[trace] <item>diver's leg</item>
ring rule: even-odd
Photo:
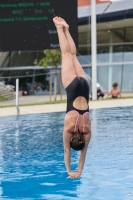
[[[76,71],[77,76],[81,76],[87,79],[86,75],[84,71],[77,58],[76,53],[76,47],[74,42],[70,34],[69,30],[69,26],[63,18],[59,18],[59,22],[60,20],[64,26],[64,32],[69,45],[70,51],[70,52],[72,56],[74,67]]]
[[[70,84],[77,75],[76,74],[75,68],[74,68],[72,56],[70,52],[69,45],[63,30],[63,25],[60,21],[58,17],[55,17],[53,20],[57,29],[57,30],[59,41],[62,57],[62,68],[61,73],[62,77],[62,81],[65,88]]]

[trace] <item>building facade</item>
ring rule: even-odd
[[[96,10],[97,18],[96,16],[97,22],[97,82],[108,91],[111,89],[113,83],[117,82],[122,92],[133,92],[133,0],[113,1],[104,1],[100,0],[102,1],[97,1]],[[91,24],[91,1],[89,1],[89,6],[87,0],[79,1],[78,13],[79,25],[79,45],[78,52],[81,54],[80,59],[82,66],[89,66],[90,68],[89,72],[91,77]]]

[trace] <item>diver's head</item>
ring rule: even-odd
[[[73,150],[78,151],[82,150],[85,146],[85,142],[84,137],[82,133],[81,134],[78,128],[78,133],[76,132],[75,134],[74,132],[70,142],[70,146]]]

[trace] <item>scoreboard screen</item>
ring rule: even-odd
[[[77,0],[0,0],[0,51],[32,51],[48,49],[59,48],[59,45],[57,33],[55,26],[53,22],[53,17],[58,16],[63,17],[67,22],[70,26],[70,32],[77,46],[78,43],[78,29],[77,6]]]

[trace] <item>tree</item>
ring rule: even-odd
[[[44,55],[44,56],[39,62],[39,66],[40,65],[46,68],[48,65],[53,65],[51,66],[55,67],[55,69],[56,71],[58,66],[61,62],[61,54],[59,50],[55,49],[50,49],[52,50],[47,49],[43,51]],[[57,80],[57,75],[55,72],[54,81],[54,99],[56,102],[56,92],[57,94],[56,90]],[[38,62],[36,59],[34,63],[35,64],[37,64]]]

